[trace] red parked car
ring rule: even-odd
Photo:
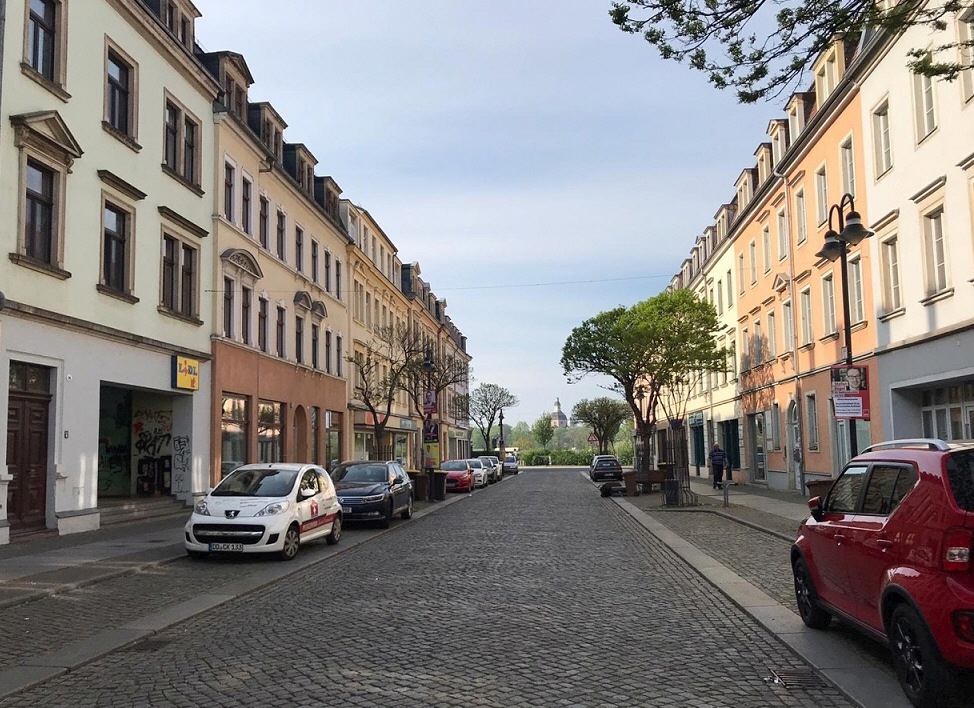
[[[475,477],[471,466],[469,460],[451,460],[440,463],[440,471],[447,471],[446,487],[447,491],[468,492],[473,492],[475,485]]]
[[[934,439],[911,439],[873,445],[848,463],[825,497],[810,499],[811,517],[802,523],[791,552],[797,606],[806,626],[825,630],[834,615],[843,618],[889,646],[898,680],[911,703],[920,707],[949,705],[974,666],[974,445],[950,443]]]

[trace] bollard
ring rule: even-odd
[[[729,504],[729,483],[725,482],[722,486],[723,496],[723,506],[728,508]]]

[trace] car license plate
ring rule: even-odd
[[[243,544],[239,543],[209,543],[209,550],[212,552],[243,552]]]
[[[341,511],[345,514],[349,514],[352,513],[351,507],[347,506],[343,506]]]

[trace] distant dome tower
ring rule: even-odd
[[[566,415],[562,411],[560,401],[557,397],[550,415],[551,428],[568,428],[568,420]]]

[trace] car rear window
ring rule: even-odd
[[[958,506],[965,511],[974,511],[974,451],[968,450],[958,450],[948,455],[946,466],[947,475],[953,495]]]
[[[440,469],[444,471],[461,471],[466,470],[468,466],[466,462],[453,462],[447,461],[442,463],[441,464]]]

